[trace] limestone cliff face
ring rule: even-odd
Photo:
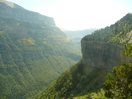
[[[118,66],[121,62],[123,56],[122,55],[122,45],[120,44],[108,43],[101,41],[89,41],[82,39],[81,43],[82,49],[82,63],[89,66],[89,67],[92,66],[90,67],[100,68],[104,70],[105,71],[111,71],[113,65],[114,66]]]
[[[132,43],[132,28],[131,30],[132,24],[132,14],[130,13],[127,14],[127,15],[122,18],[114,24],[109,27],[95,31],[92,35],[88,35],[83,38],[81,42],[82,50],[82,55],[83,55],[82,59],[82,63],[86,65],[92,66],[93,67],[102,68],[102,67],[106,68],[107,71],[111,71],[112,66],[118,66],[120,62],[121,63],[122,59],[124,61],[123,57],[125,57],[121,54],[123,54],[122,49],[124,44]]]

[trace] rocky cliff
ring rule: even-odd
[[[82,62],[85,66],[86,65],[96,68],[104,69],[104,71],[111,71],[112,67],[112,66],[116,66],[120,64],[123,56],[122,55],[122,46],[120,44],[108,43],[101,41],[90,41],[82,40],[81,44],[82,46],[82,54],[83,52]]]

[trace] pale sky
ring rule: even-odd
[[[49,16],[54,18],[56,25],[60,28],[70,30],[76,30],[94,28],[102,28],[110,25],[114,23],[128,13],[132,13],[132,0],[7,0],[13,2],[25,8],[26,9],[41,13],[41,14]]]

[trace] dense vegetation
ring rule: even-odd
[[[125,96],[121,96],[126,98],[115,97],[123,94],[115,92],[117,91],[114,89],[119,88],[120,91],[120,85],[122,90],[122,88],[124,88],[122,92],[122,93],[126,95],[126,92],[124,93],[125,87],[127,86],[128,90],[128,95],[131,96],[131,75],[132,71],[131,70],[131,66],[132,64],[128,64],[127,63],[130,60],[121,54],[123,53],[123,48],[124,44],[131,44],[132,42],[132,14],[129,13],[120,20],[114,24],[109,27],[107,27],[103,29],[95,31],[93,34],[87,36],[82,39],[82,51],[83,57],[81,61],[77,64],[68,70],[59,77],[57,81],[54,82],[44,91],[41,94],[37,95],[36,99],[88,99],[108,99],[112,96],[112,99],[127,99]],[[99,92],[100,88],[103,88],[103,83],[105,79],[107,73],[112,71],[113,66],[120,66],[115,68],[113,71],[113,74],[109,74],[112,76],[109,76],[105,83],[106,90],[102,89]],[[126,53],[130,53],[131,56],[131,47],[127,47],[127,50],[124,51]],[[117,80],[118,81],[120,82],[120,77],[122,82],[122,84],[115,84]],[[123,60],[126,64],[121,65]],[[129,78],[129,83],[128,83],[127,78]],[[125,85],[126,83],[129,85]],[[128,99],[130,98],[132,97],[128,97]],[[120,75],[118,74],[123,73]],[[114,93],[118,94],[112,94]],[[90,93],[93,92],[95,93]]]
[[[80,55],[79,55],[77,50],[71,43],[60,29],[56,27],[56,26],[52,18],[45,16],[41,15],[37,13],[26,10],[23,8],[17,5],[10,2],[5,1],[1,0],[3,1],[0,1],[0,99],[25,99],[34,95],[47,86],[49,83],[57,78],[59,74],[75,63],[80,59]]]
[[[132,44],[129,44],[125,45],[125,47],[124,54],[129,57],[126,58],[130,59],[125,63],[124,63],[120,66],[118,66],[114,67],[112,73],[108,73],[107,76],[107,78],[104,83],[103,88],[104,89],[101,89],[95,92],[89,93],[85,95],[77,97],[73,97],[73,99],[132,99],[132,84],[131,86],[132,82]]]
[[[125,48],[125,55],[129,56],[130,58],[130,60],[126,63],[122,64],[121,66],[115,67],[113,68],[113,72],[107,75],[107,79],[104,84],[105,88],[104,86],[105,90],[105,96],[113,99],[119,98],[117,99],[132,99],[132,44],[128,44],[130,45],[126,45]]]
[[[97,80],[102,80],[103,78],[103,74],[105,74],[104,72],[99,69],[94,69],[93,71],[93,68],[89,69],[88,74],[84,73],[82,72],[85,72],[81,69],[82,67],[80,66],[84,66],[83,65],[79,63],[73,67],[68,71],[67,71],[59,77],[57,81],[52,84],[46,89],[45,90],[45,91],[40,94],[42,95],[38,95],[36,99],[46,99],[44,98],[54,99],[52,98],[58,99],[65,98],[63,99],[72,98],[76,96],[80,96],[88,93],[89,92],[94,91],[100,87],[101,87],[100,81]],[[99,77],[98,77],[95,75],[100,75]],[[100,74],[101,71],[102,73],[102,75],[101,75]],[[89,85],[87,84],[88,82],[89,84]],[[98,85],[96,86],[93,85]]]
[[[132,14],[130,13],[129,13],[117,22],[109,27],[106,27],[106,28],[95,31],[92,35],[88,35],[83,38],[83,40],[90,41],[99,41],[114,42],[127,44],[125,43],[131,43],[132,41],[131,36],[132,38],[132,32],[131,34],[132,30],[132,27],[131,29],[132,25]]]

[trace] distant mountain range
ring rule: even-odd
[[[94,98],[94,94],[92,93],[91,96],[93,97],[87,97],[87,94],[92,92],[96,92],[101,88],[102,88],[103,83],[106,76],[106,73],[111,72],[113,67],[115,66],[119,66],[122,62],[123,61],[124,62],[128,60],[124,55],[123,57],[123,48],[124,44],[132,44],[132,14],[128,12],[128,14],[114,24],[109,27],[107,27],[103,29],[97,30],[90,35],[85,36],[81,41],[82,51],[82,58],[79,63],[78,63],[65,72],[54,82],[40,94],[36,96],[36,98],[34,99],[109,99],[102,97],[98,98]],[[101,96],[104,93],[100,93]],[[117,95],[117,99],[119,99]],[[121,99],[123,99],[123,98],[119,98]]]
[[[33,96],[47,86],[50,82],[54,80],[63,72],[69,67],[77,62],[80,58],[79,50],[72,44],[66,36],[55,24],[53,18],[46,16],[40,14],[35,12],[29,11],[23,8],[16,4],[4,0],[0,0],[0,99],[26,99]]]
[[[67,35],[70,40],[72,40],[72,41],[77,47],[81,48],[81,39],[86,35],[90,34],[96,30],[97,29],[86,29],[84,30],[80,30],[72,31],[68,31],[64,30],[64,33]]]

